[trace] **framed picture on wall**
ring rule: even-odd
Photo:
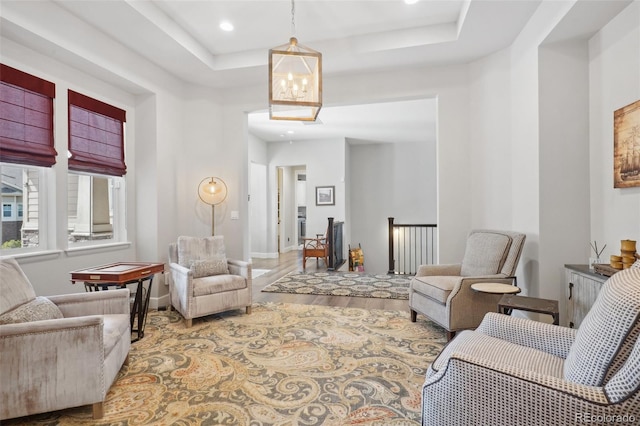
[[[335,186],[316,186],[316,206],[329,205],[335,205],[335,199],[334,194],[335,190]]]
[[[636,187],[640,187],[640,100],[619,109],[614,112],[614,188]]]

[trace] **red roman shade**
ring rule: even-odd
[[[54,147],[53,126],[53,99],[55,95],[55,85],[50,82],[0,63],[0,161],[4,162],[49,167],[55,164],[57,152]]]
[[[126,174],[126,165],[124,159],[124,148],[123,125],[126,120],[126,111],[73,91],[68,90],[69,116],[69,150],[71,155],[68,161],[68,166],[70,170],[117,176],[122,176]]]

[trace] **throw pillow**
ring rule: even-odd
[[[10,324],[52,319],[60,319],[64,317],[58,306],[45,297],[39,296],[29,302],[19,306],[12,310],[0,316],[0,324]]]
[[[199,278],[207,276],[219,275],[224,274],[229,274],[228,264],[226,258],[223,256],[218,256],[207,259],[201,260],[192,260],[190,263],[190,268],[192,272],[194,278]]]
[[[631,266],[633,268],[640,268],[640,259],[639,259],[635,261]]]

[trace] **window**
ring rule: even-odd
[[[3,211],[1,235],[2,250],[28,250],[42,249],[46,241],[43,221],[39,221],[40,216],[44,217],[43,191],[45,187],[46,172],[56,161],[57,152],[54,147],[53,116],[53,101],[55,97],[55,85],[50,82],[0,63],[0,159]],[[18,206],[18,211],[16,215],[14,206]],[[11,214],[9,208],[4,205],[11,205]]]
[[[124,158],[124,133],[125,111],[70,90],[69,95],[69,150],[68,199],[68,240],[70,245],[85,244],[91,242],[112,242],[124,240],[124,176],[126,169]]]
[[[121,241],[124,237],[119,232],[119,221],[124,222],[123,214],[117,214],[124,209],[118,208],[124,201],[121,189],[124,187],[124,179],[120,177],[104,176],[74,173],[70,172],[68,176],[68,240],[71,245],[97,241],[104,242]]]
[[[46,217],[44,210],[45,206],[40,201],[44,199],[43,188],[41,184],[44,180],[48,169],[36,167],[0,163],[0,170],[2,177],[2,187],[3,209],[1,236],[2,250],[9,250],[22,249],[22,251],[32,251],[41,248],[41,242],[45,241],[45,233],[41,226],[40,217]]]

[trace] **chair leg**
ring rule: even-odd
[[[456,331],[448,331],[447,329],[446,338],[447,336],[447,341],[449,341],[453,339],[455,337]]]
[[[252,306],[247,306],[246,309],[246,314],[251,314],[252,310]]]
[[[410,310],[410,316],[411,322],[416,322],[417,320],[417,312],[414,310]]]
[[[192,319],[185,319],[185,327],[187,328],[191,328],[192,326]]]
[[[123,363],[123,365],[128,365],[130,360],[130,356],[128,353]]]
[[[104,402],[103,401],[92,404],[93,419],[95,420],[100,419],[104,417]]]

